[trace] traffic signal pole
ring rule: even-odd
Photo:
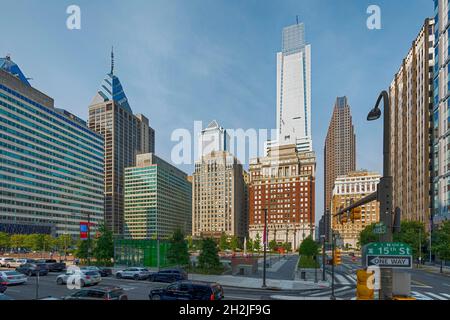
[[[332,263],[331,288],[331,295],[330,300],[336,300],[335,295],[334,286],[335,288],[335,253],[336,239],[335,235],[332,230]]]

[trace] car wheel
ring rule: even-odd
[[[86,285],[84,280],[80,280],[80,287],[85,287],[85,285]]]
[[[148,281],[153,282],[154,282],[154,277],[150,275],[148,278]]]
[[[10,264],[7,264],[6,267],[9,268],[10,268]]]
[[[62,278],[58,278],[57,280],[57,284],[59,285],[63,285],[63,279]]]
[[[116,276],[119,280],[120,279],[122,278],[122,274],[121,273],[117,273]]]
[[[133,279],[137,281],[138,280],[140,279],[139,274],[138,276],[137,274],[133,276]]]
[[[156,295],[152,295],[152,300],[161,300],[161,299],[160,295],[154,294]]]

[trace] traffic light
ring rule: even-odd
[[[371,272],[373,273],[369,273],[364,269],[358,269],[356,275],[357,273],[357,300],[373,300],[374,298],[374,288],[375,278],[373,277],[374,271]]]
[[[339,220],[341,224],[347,223],[348,219],[347,213],[344,213],[339,216]]]
[[[353,209],[352,209],[350,214],[350,218],[352,221],[353,223],[356,220],[360,220],[362,217],[362,211],[360,207],[358,207]]]
[[[335,249],[334,253],[333,262],[335,266],[338,265],[342,263],[341,256],[341,251],[339,249]]]

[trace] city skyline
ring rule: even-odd
[[[381,137],[381,123],[368,125],[364,119],[380,88],[386,88],[420,28],[424,17],[433,16],[432,7],[426,0],[404,5],[380,0],[383,26],[381,30],[368,30],[366,24],[368,3],[338,5],[329,1],[269,3],[261,6],[252,1],[244,4],[219,2],[208,4],[194,2],[187,7],[183,4],[139,3],[148,9],[141,14],[137,2],[126,7],[118,2],[111,2],[110,10],[134,16],[128,27],[111,25],[106,15],[95,16],[96,4],[80,1],[83,17],[82,30],[72,31],[65,29],[65,4],[48,6],[37,2],[18,2],[5,4],[5,10],[18,12],[15,21],[6,17],[0,23],[11,29],[19,20],[24,25],[13,35],[23,39],[20,44],[8,33],[3,43],[11,43],[8,47],[1,46],[2,56],[11,51],[12,57],[23,69],[34,87],[55,97],[57,106],[61,106],[87,120],[87,108],[100,78],[109,67],[109,48],[114,44],[117,58],[116,67],[134,111],[148,115],[157,133],[158,154],[170,160],[170,132],[177,127],[192,128],[192,121],[216,119],[226,128],[275,128],[276,86],[276,53],[281,45],[280,33],[283,28],[296,22],[292,12],[299,12],[299,18],[307,27],[307,40],[312,46],[312,128],[319,164],[324,162],[319,151],[325,139],[327,123],[335,96],[347,94],[354,108],[354,121],[362,146],[357,149],[358,163],[360,167],[381,172],[381,142],[366,144],[374,129]],[[331,74],[340,74],[347,70],[354,70],[353,77],[341,77],[339,81],[323,80]],[[323,214],[323,196],[318,191],[316,202],[316,221]],[[323,190],[323,166],[317,165],[316,190]],[[174,19],[191,26],[182,31],[166,22]],[[49,23],[37,23],[26,18],[32,11]],[[45,34],[56,41],[48,43],[35,41]],[[218,10],[224,12],[223,16],[212,18],[207,13]],[[241,23],[244,31],[239,33],[230,26]],[[193,172],[193,166],[179,166],[184,172]],[[70,73],[70,86],[60,87]],[[159,12],[152,21],[146,15],[153,11]],[[323,28],[316,21],[326,20],[328,28]],[[367,61],[384,61],[381,65],[367,64]],[[131,29],[144,31],[129,36]],[[27,47],[31,44],[37,49],[30,52]],[[151,29],[163,31],[160,36]],[[389,53],[383,50],[385,45],[390,48]],[[257,15],[250,15],[257,8]],[[337,45],[342,50],[333,50]],[[92,42],[93,37],[101,40]]]

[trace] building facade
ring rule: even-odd
[[[362,206],[361,207],[361,219],[353,221],[349,219],[346,223],[341,223],[338,217],[334,216],[339,210],[348,206],[353,202],[363,198],[372,193],[377,191],[377,186],[381,177],[379,174],[365,171],[351,172],[344,176],[340,176],[336,178],[332,194],[331,215],[332,213],[331,226],[332,230],[342,242],[343,246],[355,249],[358,248],[358,244],[360,232],[367,226],[373,223],[379,222],[379,205],[378,201],[374,201]]]
[[[316,160],[314,152],[298,152],[296,144],[277,146],[269,148],[268,156],[251,160],[250,165],[249,212],[250,221],[249,232],[250,239],[264,239],[265,212],[267,208],[267,242],[274,240],[280,243],[290,243],[293,249],[297,249],[303,240],[310,235],[314,238],[315,224],[315,176]]]
[[[402,211],[402,220],[411,221],[418,221],[424,223],[428,231],[431,226],[431,166],[430,154],[432,154],[432,134],[430,122],[433,109],[433,93],[434,39],[434,19],[426,19],[425,24],[418,35],[390,86],[391,118],[391,143],[390,147],[391,157],[391,174],[393,178],[393,207],[399,207]]]
[[[198,154],[201,156],[205,156],[209,154],[214,151],[230,151],[230,137],[226,130],[218,124],[216,120],[213,120],[206,128],[202,130],[199,136],[199,143],[198,145],[200,149]]]
[[[312,144],[311,125],[311,45],[307,44],[305,36],[305,27],[303,23],[297,24],[284,28],[282,35],[282,51],[277,53],[277,132],[278,137],[276,141],[269,141],[267,146],[286,145],[295,144],[298,150],[309,152],[313,150]]]
[[[448,154],[450,151],[450,126],[448,120],[450,116],[450,82],[449,71],[450,67],[448,46],[450,41],[450,33],[447,27],[450,21],[449,16],[450,5],[447,0],[434,0],[435,14],[435,25],[434,66],[433,71],[434,75],[433,88],[433,103],[432,124],[433,131],[432,142],[433,147],[432,152],[432,217],[434,225],[450,219],[450,158]]]
[[[88,129],[85,122],[65,110],[55,108],[53,99],[32,87],[18,66],[8,56],[0,59],[0,230],[12,233],[47,233],[56,235],[67,234],[75,236],[79,235],[81,222],[91,221],[94,228],[103,222],[104,201],[103,190],[103,137]]]
[[[125,169],[125,210],[124,219],[125,223],[124,232],[124,238],[136,240],[155,239],[166,239],[170,238],[175,230],[180,229],[187,235],[191,235],[192,211],[191,203],[192,195],[192,184],[188,181],[188,177],[185,173],[153,154],[145,154],[137,155],[136,166]]]
[[[326,138],[324,150],[324,213],[326,216],[323,223],[330,223],[331,220],[329,216],[331,205],[331,199],[335,181],[338,176],[346,174],[356,169],[356,140],[350,107],[346,96],[337,98],[333,111]],[[330,225],[324,225],[326,240],[330,242]]]
[[[89,108],[89,128],[100,134],[104,137],[105,147],[104,167],[105,173],[104,185],[105,199],[105,225],[116,235],[123,235],[124,213],[124,168],[135,165],[136,154],[153,153],[155,148],[154,131],[149,125],[148,119],[142,115],[134,115],[129,104],[119,79],[113,72],[113,63],[110,71],[105,77]]]

